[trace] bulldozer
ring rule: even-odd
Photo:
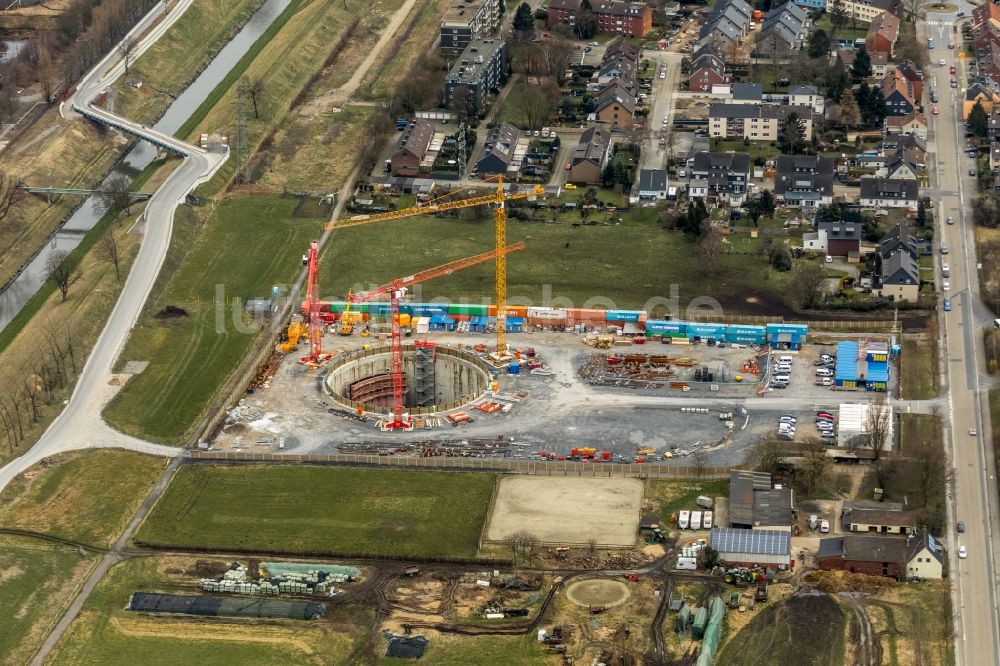
[[[610,335],[599,335],[596,344],[597,348],[602,349],[609,349],[613,347],[614,343],[614,337]]]

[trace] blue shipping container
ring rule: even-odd
[[[674,321],[650,320],[645,323],[645,330],[647,335],[661,335],[675,333],[686,333],[687,327],[686,322]]]
[[[609,322],[636,322],[640,320],[641,311],[628,311],[608,310],[606,313],[606,320]]]
[[[784,324],[772,323],[766,325],[766,331],[768,335],[785,334],[790,334],[802,336],[808,334],[808,325],[790,324]]]
[[[726,329],[725,325],[719,324],[710,324],[690,323],[687,328],[687,333],[688,337],[712,338],[719,339],[724,339],[726,333]]]
[[[419,317],[432,317],[436,315],[448,315],[448,310],[447,305],[431,304],[412,304],[412,315]]]

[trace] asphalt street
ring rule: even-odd
[[[941,291],[941,300],[949,296],[954,306],[950,313],[941,309],[942,363],[948,401],[946,439],[950,445],[954,467],[953,512],[950,522],[965,521],[967,533],[950,535],[950,568],[956,605],[956,663],[960,666],[1000,663],[997,611],[995,544],[997,534],[996,489],[990,445],[988,414],[983,413],[984,392],[980,392],[980,373],[984,363],[976,341],[985,322],[975,314],[985,312],[978,304],[979,292],[974,233],[969,203],[975,195],[974,160],[963,153],[965,142],[961,111],[967,61],[958,57],[958,49],[948,49],[949,42],[961,43],[959,31],[953,31],[954,15],[927,14],[927,36],[934,42],[926,78],[939,94],[938,114],[930,113],[931,182],[939,194],[937,212],[937,275],[945,259],[951,267],[950,291]],[[957,87],[951,88],[949,68],[954,63],[957,67]],[[960,559],[956,554],[961,545],[968,550],[968,558]],[[945,224],[948,216],[954,218],[955,225]],[[943,245],[949,248],[947,256],[940,253]],[[939,290],[944,280],[938,277]]]

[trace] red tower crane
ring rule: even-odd
[[[319,287],[319,281],[318,277],[319,271],[319,242],[315,240],[311,242],[309,253],[303,259],[308,266],[308,271],[306,297],[306,304],[308,319],[310,346],[309,355],[301,358],[300,363],[320,363],[328,358],[330,354],[324,355],[322,351],[322,330],[323,324],[320,316]]]
[[[353,294],[349,296],[350,302],[358,303],[369,301],[387,293],[390,298],[391,334],[391,372],[393,395],[393,414],[391,423],[386,424],[387,429],[412,430],[413,422],[403,415],[403,387],[402,350],[399,301],[409,286],[449,274],[468,267],[494,259],[498,256],[521,250],[526,246],[521,241],[503,248],[458,260],[391,281],[363,294]]]

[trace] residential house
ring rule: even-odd
[[[864,226],[860,223],[841,221],[826,221],[817,224],[817,233],[821,238],[825,238],[825,250],[827,255],[847,258],[856,255],[860,252],[860,245]]]
[[[638,61],[625,54],[621,53],[609,57],[606,55],[599,68],[591,79],[591,83],[597,83],[596,88],[599,90],[616,81],[633,93],[637,93],[636,82],[636,74],[638,66]]]
[[[823,570],[840,570],[874,576],[888,576],[902,581],[906,576],[907,539],[898,537],[844,536],[820,539],[817,557],[819,568]]]
[[[926,141],[928,130],[928,123],[925,115],[915,110],[913,110],[908,113],[903,115],[889,115],[885,118],[884,125],[884,131],[886,135],[913,134]]]
[[[652,9],[644,3],[611,1],[593,1],[590,6],[596,20],[597,29],[600,33],[622,35],[633,38],[644,38],[652,29]],[[550,0],[547,13],[547,27],[551,29],[558,25],[574,27],[581,9],[581,0]]]
[[[809,31],[812,23],[807,10],[792,2],[787,2],[781,5],[773,7],[764,18],[755,40],[754,53],[760,56],[767,56],[780,59],[790,57],[797,51],[801,50],[809,36]]]
[[[749,155],[744,153],[719,153],[699,152],[694,155],[691,171],[691,186],[689,186],[689,196],[706,198],[712,196],[731,206],[739,206],[746,200],[751,170],[751,160]]]
[[[762,84],[754,82],[735,82],[730,85],[730,98],[732,103],[737,104],[748,104],[761,103],[763,100],[763,88]]]
[[[886,74],[881,83],[882,92],[885,99],[886,116],[906,116],[915,111],[917,103],[911,86],[906,78],[900,75],[897,69]]]
[[[455,62],[445,80],[444,89],[444,105],[451,109],[456,103],[461,105],[464,98],[464,113],[470,118],[482,116],[486,113],[488,96],[494,91],[499,90],[507,73],[507,53],[505,41],[498,39],[473,39]]]
[[[720,0],[709,14],[699,31],[698,46],[713,45],[728,57],[734,55],[743,37],[748,34],[753,12],[752,6],[743,0]]]
[[[882,79],[889,70],[890,55],[888,53],[880,51],[869,52],[869,57],[872,70],[872,77],[878,79]]]
[[[899,34],[900,18],[889,12],[884,12],[873,19],[869,27],[865,42],[866,48],[869,54],[876,53],[884,53],[890,59]]]
[[[926,165],[926,139],[914,133],[908,133],[904,134],[887,134],[880,144],[880,149],[883,155],[887,155],[896,152],[902,152],[906,155],[907,159],[921,167]]]
[[[439,36],[441,55],[447,58],[459,56],[473,39],[480,39],[490,37],[499,24],[501,15],[500,4],[503,0],[452,0],[441,20]]]
[[[824,10],[826,7],[826,0],[794,0],[796,4],[809,10]]]
[[[987,136],[991,142],[995,142],[1000,141],[1000,107],[995,107],[989,117],[988,122]]]
[[[769,473],[740,470],[730,472],[729,518],[731,527],[757,530],[762,529],[772,529],[784,531],[790,531],[793,518],[793,497],[791,489],[786,487],[772,487],[771,477]]]
[[[896,65],[895,69],[899,76],[906,80],[912,92],[912,96],[918,105],[922,102],[922,89],[923,79],[922,75],[914,63],[910,61],[906,61],[901,64]]]
[[[623,86],[620,82],[616,81],[599,92],[594,103],[594,113],[596,121],[608,124],[614,128],[627,128],[632,126],[637,106],[635,94]]]
[[[390,157],[390,168],[393,176],[416,177],[428,174],[432,171],[433,160],[427,161],[428,151],[435,133],[434,127],[429,121],[418,119],[407,126]]]
[[[985,112],[990,115],[1000,102],[1000,94],[992,89],[984,83],[975,82],[969,86],[966,90],[963,102],[963,119],[967,120],[970,113],[977,103],[980,104]]]
[[[784,106],[761,104],[711,104],[709,111],[709,136],[730,139],[741,139],[746,138],[752,141],[777,141],[781,124],[791,113],[795,113],[803,123],[805,131],[805,140],[811,141],[813,128],[811,107],[797,106]]]
[[[880,285],[877,291],[878,295],[891,301],[916,301],[919,296],[920,279],[918,266],[915,260],[906,252],[899,252],[881,261]]]
[[[819,92],[816,86],[797,84],[789,85],[788,92],[788,104],[795,106],[808,106],[812,108],[813,112],[819,115],[823,115],[825,111],[825,96]]]
[[[774,186],[774,194],[782,198],[786,204],[812,208],[832,203],[833,193],[835,160],[831,158],[819,156],[795,155],[780,155],[777,159]]]
[[[919,171],[916,163],[911,162],[903,152],[893,152],[887,155],[884,165],[877,169],[875,175],[877,177],[893,179],[904,179],[917,180]]]
[[[914,180],[899,180],[867,176],[863,176],[860,180],[860,190],[859,203],[864,207],[887,208],[913,208],[917,206],[919,186],[918,182]]]
[[[603,128],[593,127],[583,133],[578,144],[574,150],[571,162],[571,170],[567,179],[569,182],[595,185],[601,183],[601,175],[611,156],[612,142],[611,132]]]
[[[916,533],[916,523],[915,516],[910,512],[903,510],[903,505],[899,503],[887,502],[845,501],[842,506],[841,519],[842,529],[849,532],[872,532],[890,534],[905,534]]]
[[[902,9],[902,0],[843,0],[844,10],[850,18],[865,23],[869,23],[884,12],[889,11],[895,14],[899,14]]]
[[[761,567],[775,569],[787,569],[791,564],[791,535],[789,531],[777,530],[713,528],[709,536],[709,545],[718,552],[719,559],[729,566]]]
[[[713,45],[705,45],[694,52],[691,58],[688,72],[688,91],[711,92],[714,86],[729,83],[730,78],[726,71],[724,58],[720,50]]]
[[[907,254],[915,261],[919,258],[919,253],[916,240],[909,231],[908,227],[904,224],[897,224],[879,241],[879,254],[882,259],[885,260],[898,253],[903,253]]]
[[[487,136],[482,153],[476,164],[476,170],[481,178],[498,175],[506,176],[517,169],[515,162],[515,154],[520,136],[520,130],[508,123],[501,123],[490,130]]]
[[[939,580],[943,578],[944,568],[944,550],[941,542],[936,539],[924,528],[918,535],[910,535],[907,541],[907,554],[906,558],[907,570],[907,577],[925,580]]]
[[[637,181],[638,196],[640,200],[664,200],[667,196],[667,186],[668,180],[666,170],[658,169],[640,169]]]

